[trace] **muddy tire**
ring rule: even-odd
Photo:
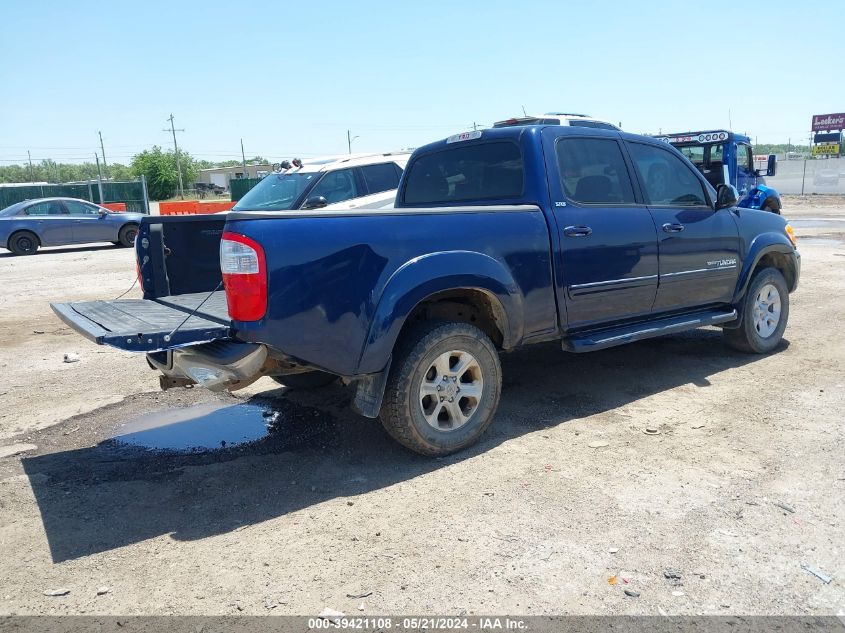
[[[780,271],[772,267],[763,269],[756,273],[749,286],[743,301],[742,321],[739,328],[724,330],[725,339],[730,346],[740,351],[761,354],[771,352],[781,341],[789,317],[789,295],[786,282]]]
[[[335,382],[339,377],[330,373],[318,371],[312,371],[310,372],[277,376],[273,376],[272,379],[283,386],[293,389],[302,390],[315,389],[327,386]]]
[[[10,251],[16,255],[31,255],[36,253],[40,245],[38,237],[33,233],[29,231],[20,231],[9,237],[8,247]]]
[[[428,456],[448,455],[474,444],[488,428],[497,409],[501,392],[501,368],[498,353],[492,341],[479,329],[469,324],[450,322],[427,322],[406,332],[395,349],[383,403],[379,416],[383,426],[393,439],[412,451]]]
[[[134,240],[138,233],[138,224],[126,224],[120,229],[118,237],[119,237],[119,244],[125,247],[130,247],[134,245]]]

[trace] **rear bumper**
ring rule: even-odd
[[[234,390],[247,386],[270,371],[275,365],[269,358],[266,346],[258,344],[241,343],[229,340],[219,340],[213,342],[160,352],[147,355],[149,365],[163,374],[162,386],[165,390],[171,386],[196,384],[213,391]]]

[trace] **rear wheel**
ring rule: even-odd
[[[501,369],[497,351],[491,340],[479,329],[466,323],[444,322],[429,322],[410,330],[399,343],[395,352],[380,416],[384,428],[400,444],[420,454],[431,456],[447,455],[469,446],[477,441],[491,423],[499,402],[501,390]]]
[[[30,255],[36,253],[39,247],[39,241],[36,235],[28,231],[22,231],[12,235],[8,241],[9,250],[16,255]]]
[[[296,389],[313,389],[326,386],[336,381],[338,377],[331,373],[319,371],[309,371],[311,372],[284,375],[280,376],[273,376],[272,379],[278,383],[289,388]]]
[[[127,224],[120,229],[119,236],[119,243],[125,247],[130,247],[134,245],[134,241],[138,233],[138,225],[134,224]]]
[[[739,328],[723,330],[727,343],[738,350],[751,353],[766,353],[771,351],[780,343],[787,323],[789,312],[789,296],[786,282],[780,271],[774,268],[766,268],[759,271],[751,281],[744,300],[742,320]]]

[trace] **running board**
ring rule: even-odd
[[[737,316],[737,311],[710,310],[706,311],[659,319],[616,328],[580,333],[563,339],[562,346],[564,350],[579,353],[599,350],[632,342],[685,331],[701,327],[715,325],[735,320]]]

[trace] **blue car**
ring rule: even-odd
[[[113,212],[105,208],[84,200],[69,198],[43,198],[19,202],[0,211],[0,245],[17,255],[32,255],[42,246],[54,246],[108,241],[128,247],[133,245],[140,221],[144,214],[136,213]]]

